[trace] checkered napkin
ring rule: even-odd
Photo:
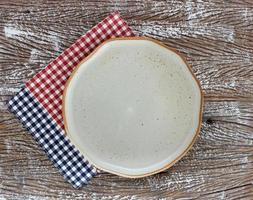
[[[80,38],[42,70],[26,83],[24,88],[8,102],[8,107],[10,111],[14,113],[28,130],[33,137],[42,148],[53,163],[59,170],[66,180],[71,183],[74,187],[78,188],[87,183],[92,177],[96,175],[96,170],[80,153],[69,140],[65,134],[62,113],[62,96],[65,83],[72,72],[79,62],[87,56],[100,44],[107,39],[115,37],[120,37],[133,36],[133,32],[117,11],[108,16]]]

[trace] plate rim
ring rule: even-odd
[[[179,155],[172,161],[168,163],[164,166],[154,171],[135,175],[120,173],[114,170],[108,169],[106,169],[96,164],[90,159],[85,154],[85,152],[81,152],[76,144],[74,144],[80,152],[87,160],[90,164],[94,166],[98,169],[107,172],[120,176],[128,178],[140,178],[152,175],[166,170],[173,166],[176,163],[186,155],[193,146],[196,141],[201,129],[203,109],[204,99],[204,95],[199,81],[193,72],[191,67],[184,56],[180,53],[175,48],[167,46],[160,41],[149,37],[143,36],[134,36],[132,37],[121,37],[111,38],[107,40],[106,40],[96,47],[89,55],[79,62],[79,63],[72,72],[65,84],[65,85],[62,97],[62,114],[64,125],[65,133],[70,140],[71,142],[71,138],[70,136],[66,118],[65,107],[66,105],[65,100],[69,84],[76,73],[83,63],[87,61],[89,59],[103,46],[108,43],[113,41],[130,40],[140,40],[149,41],[159,45],[159,46],[173,52],[179,56],[185,64],[187,67],[191,75],[197,84],[200,94],[200,102],[198,126],[194,135],[189,145],[185,148],[183,152]]]

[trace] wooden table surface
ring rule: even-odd
[[[24,1],[0,0],[0,199],[121,199],[253,199],[253,0],[235,1],[190,1],[142,1],[138,0],[110,1],[105,0],[101,1]],[[106,173],[102,173],[91,181],[89,185],[77,190],[63,180],[63,178],[15,117],[6,110],[5,102],[18,91],[25,83],[29,79],[91,27],[115,10],[119,10],[136,32],[160,40],[164,43],[179,50],[187,59],[200,82],[204,91],[205,99],[202,128],[198,139],[192,150],[180,161],[173,167],[162,173],[141,179],[127,179]]]

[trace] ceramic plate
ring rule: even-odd
[[[141,177],[153,174],[168,168],[181,158],[190,148],[196,138],[200,128],[202,107],[202,98],[201,89],[198,82],[183,58],[173,50],[152,39],[140,37],[122,38],[108,40],[98,47],[89,57],[82,61],[68,81],[64,93],[64,119],[67,133],[71,141],[92,164],[102,170],[126,177]]]

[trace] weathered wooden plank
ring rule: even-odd
[[[138,197],[178,197],[187,196],[188,192],[195,191],[193,197],[214,197],[229,195],[231,191],[240,191],[240,187],[247,188],[251,188],[253,172],[253,142],[252,127],[242,125],[253,119],[252,107],[246,107],[247,101],[244,107],[240,108],[240,112],[235,111],[234,102],[228,103],[225,107],[223,102],[207,102],[205,106],[204,119],[201,133],[197,143],[187,156],[173,167],[165,172],[151,177],[142,179],[130,180],[105,173],[103,173],[92,181],[91,185],[84,189],[87,193],[83,194],[80,198],[96,195],[97,199],[110,195],[112,197],[122,197],[126,196],[130,193]],[[5,180],[2,184],[4,191],[11,191],[11,195],[15,194],[32,195],[29,191],[39,191],[40,193],[49,197],[60,197],[59,193],[64,187],[64,196],[71,198],[78,197],[79,192],[73,193],[72,189],[61,178],[55,169],[52,170],[51,164],[37,147],[34,141],[24,131],[17,133],[21,127],[13,117],[6,113],[7,118],[2,124],[7,127],[8,132],[2,132],[0,142],[1,156],[0,168],[4,171],[2,178]],[[25,184],[25,188],[16,189],[18,184]],[[44,188],[50,186],[50,191],[43,192]],[[234,124],[238,119],[242,119],[239,124]],[[224,111],[219,111],[221,106]],[[217,116],[217,121],[212,119]],[[11,190],[15,187],[15,191]]]
[[[200,3],[188,1],[185,3],[171,3],[171,5],[164,3],[154,3],[150,2],[145,6],[148,8],[154,8],[152,13],[147,12],[143,13],[143,4],[134,2],[126,4],[123,4],[119,7],[122,9],[128,6],[137,13],[136,19],[129,19],[130,24],[138,32],[161,40],[169,45],[178,49],[187,56],[189,62],[193,67],[198,76],[207,95],[211,96],[224,94],[229,95],[248,96],[252,94],[252,68],[249,67],[252,62],[253,49],[251,32],[252,28],[251,24],[253,16],[253,8],[248,5],[240,5],[236,7],[235,4],[207,3]],[[36,15],[32,17],[28,15],[20,20],[22,23],[6,25],[6,23],[3,24],[4,34],[9,38],[3,46],[4,59],[2,60],[4,69],[14,66],[18,66],[20,70],[9,71],[9,74],[22,75],[21,77],[15,76],[19,80],[24,81],[31,77],[35,72],[41,69],[53,58],[68,45],[95,23],[94,18],[102,19],[105,14],[91,18],[89,12],[78,14],[77,18],[84,19],[88,22],[92,19],[90,23],[81,24],[82,20],[77,27],[75,25],[66,27],[64,24],[53,21],[40,21],[43,17]],[[62,20],[62,16],[69,12],[73,15],[76,10],[72,7],[66,12],[61,12],[62,6],[59,11],[61,15],[55,14],[55,18]],[[69,17],[65,23],[72,23],[78,19]],[[39,12],[45,13],[46,7],[42,6],[37,8]],[[23,49],[18,51],[18,58],[17,55],[17,48],[18,50],[21,44]],[[49,15],[44,17],[49,20],[53,17]],[[16,11],[11,8],[10,16]],[[232,12],[234,17],[228,17]],[[4,18],[8,21],[8,16],[4,16]],[[49,23],[53,29],[47,27]],[[23,69],[28,75],[22,73]],[[131,13],[126,13],[126,18]],[[226,8],[227,12],[221,12]],[[155,12],[160,10],[159,15]],[[24,16],[21,11],[20,16]],[[66,35],[65,32],[72,33]],[[123,14],[127,11],[122,10]]]

